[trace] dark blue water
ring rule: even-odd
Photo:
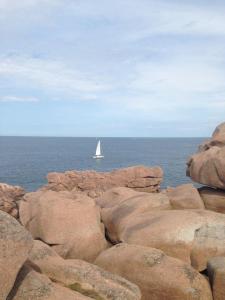
[[[101,138],[102,148],[105,158],[101,160],[94,160],[92,157],[95,151],[97,140],[94,138],[67,138],[25,137],[0,137],[0,182],[22,186],[29,191],[34,190],[46,183],[46,174],[53,171],[61,172],[75,169],[80,170],[93,169],[99,171],[109,171],[113,169],[141,164],[148,166],[153,166],[157,165],[162,167],[164,171],[164,181],[161,187],[174,186],[191,181],[185,176],[186,161],[189,156],[196,151],[198,146],[206,138]]]

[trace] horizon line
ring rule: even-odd
[[[201,136],[64,136],[44,135],[0,135],[0,137],[17,137],[38,138],[93,138],[97,139],[112,138],[149,138],[205,138],[209,138],[211,137]]]

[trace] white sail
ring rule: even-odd
[[[101,156],[101,146],[100,141],[99,139],[96,149],[96,156]]]

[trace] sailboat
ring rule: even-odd
[[[102,156],[101,153],[101,146],[100,139],[97,144],[95,156],[94,154],[93,158],[98,159],[104,158],[103,154]]]

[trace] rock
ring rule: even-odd
[[[199,152],[195,154],[188,160],[187,165],[187,175],[191,177],[194,181],[214,188],[225,189],[225,122],[217,127],[213,134],[212,138],[201,145],[199,149]]]
[[[203,200],[206,209],[221,213],[225,213],[225,191],[223,190],[215,189],[208,187],[200,187],[199,190],[200,195]]]
[[[85,195],[76,195],[68,192],[40,191],[26,194],[20,205],[20,218],[22,223],[32,234],[34,239],[39,239],[52,246],[63,258],[77,258],[89,261],[93,261],[100,252],[108,246],[104,235],[104,228],[100,221],[100,210],[93,200]]]
[[[166,194],[162,193],[152,193],[140,192],[132,191],[132,197],[128,188],[121,188],[117,194],[118,188],[115,188],[107,192],[102,195],[101,204],[102,206],[104,198],[106,207],[101,208],[101,214],[102,220],[107,229],[107,233],[113,243],[119,240],[117,233],[123,231],[123,223],[128,224],[131,218],[131,223],[134,216],[145,212],[157,210],[164,210],[171,209],[169,199]],[[124,195],[124,199],[122,198],[122,189],[123,189]],[[115,199],[113,199],[112,195],[116,195]],[[110,196],[108,201],[105,200]],[[112,203],[116,204],[111,207]]]
[[[0,271],[0,299],[5,300],[11,289],[13,285],[17,275],[21,267],[27,258],[30,250],[32,246],[32,238],[30,234],[26,231],[24,227],[20,225],[17,221],[5,212],[0,211]]]
[[[140,287],[142,295],[142,300],[148,300],[152,299],[157,300],[172,300],[176,299],[183,300],[191,299],[205,300],[212,299],[211,291],[208,283],[206,279],[189,265],[177,259],[168,256],[158,249],[144,247],[136,245],[131,245],[121,243],[101,253],[96,259],[95,263],[108,271],[121,276],[136,284]]]
[[[64,300],[62,299],[69,300],[89,300],[93,299],[73,291],[69,289],[53,283],[44,275],[38,273],[26,266],[21,269],[17,279],[16,283],[9,296],[6,300]]]
[[[14,186],[3,183],[0,183],[0,210],[7,212],[9,214],[17,219],[18,219],[18,203],[22,198],[25,193],[25,190],[22,188],[18,186]]]
[[[46,275],[52,280],[72,289],[92,298],[106,300],[111,299],[124,300],[122,299],[132,300],[141,299],[141,295],[138,287],[124,279],[118,276],[105,271],[97,266],[91,264],[81,260],[65,260],[58,255],[54,250],[40,241],[35,241],[34,246],[29,257],[31,263],[42,273]]]
[[[198,190],[192,185],[194,184],[184,184],[174,188],[168,188],[167,191],[167,196],[169,197],[171,205],[173,209],[204,209],[205,207],[203,201],[200,196]]]
[[[127,199],[137,195],[137,193],[140,194],[140,192],[136,192],[136,191],[130,188],[124,187],[117,187],[110,189],[105,192],[99,197],[95,199],[96,203],[102,208],[110,208],[119,204],[125,200],[127,200]]]
[[[122,225],[116,233],[118,240],[115,242],[122,242],[160,249],[170,256],[178,258],[190,264],[199,271],[206,269],[207,260],[212,257],[220,255],[225,255],[225,216],[208,210],[165,210],[161,211],[147,212],[134,216]]]
[[[216,128],[213,133],[212,138],[213,136],[213,140],[222,141],[220,142],[225,143],[225,122],[222,123],[216,127]]]
[[[42,189],[48,189],[56,191],[68,190],[70,191],[74,189],[76,191],[80,191],[85,193],[89,196],[93,198],[99,197],[105,191],[114,187],[122,186],[123,187],[129,187],[140,191],[155,192],[159,191],[163,175],[163,170],[159,167],[153,167],[153,168],[141,166],[135,166],[122,169],[115,170],[111,172],[80,171],[68,171],[64,173],[50,173],[47,175],[48,183],[49,184]]]
[[[225,298],[225,257],[214,257],[213,259],[212,257],[208,263],[208,273],[213,292],[213,299],[216,300],[224,300]]]
[[[206,151],[198,153],[192,156],[188,162],[188,166],[187,175],[191,177],[194,181],[216,188],[225,189],[225,147],[219,148],[221,147],[214,146]]]

